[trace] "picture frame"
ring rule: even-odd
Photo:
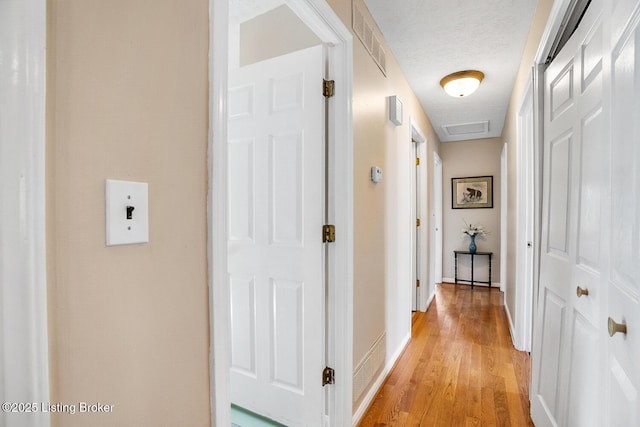
[[[470,177],[452,178],[452,209],[465,209],[488,208],[493,208],[493,176],[481,176],[477,177]]]

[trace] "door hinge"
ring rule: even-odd
[[[334,96],[335,85],[335,81],[333,80],[323,80],[323,96],[328,98]]]
[[[322,239],[323,243],[330,242],[335,242],[335,226],[333,225],[324,225],[322,231],[323,238]]]
[[[420,281],[418,278],[416,281],[416,287],[418,287],[419,289],[420,285]]]
[[[419,227],[421,226],[421,221],[418,217],[416,220],[416,226]]]
[[[335,373],[334,369],[329,367],[325,367],[322,374],[322,385],[324,386],[330,384],[334,384],[335,382]]]
[[[420,165],[420,158],[417,157],[416,160],[416,166]]]

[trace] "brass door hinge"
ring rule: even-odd
[[[329,367],[325,367],[322,374],[322,385],[324,386],[328,384],[334,384],[335,382],[335,371],[334,369]]]
[[[420,285],[420,281],[418,278],[416,281],[416,287],[418,287],[419,289]]]
[[[323,96],[328,98],[334,96],[335,85],[335,81],[333,80],[323,80]]]
[[[416,160],[416,166],[419,165],[420,165],[420,158],[417,157]]]
[[[324,225],[322,230],[323,240],[322,238],[323,243],[330,242],[335,242],[335,226],[333,225]]]
[[[418,217],[416,220],[416,226],[419,227],[421,226],[421,221]]]

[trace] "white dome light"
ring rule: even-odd
[[[474,70],[466,70],[453,73],[444,77],[440,82],[441,87],[442,86],[446,93],[453,97],[463,97],[472,94],[479,86],[484,77],[482,72]]]

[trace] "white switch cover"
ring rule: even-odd
[[[113,180],[106,179],[106,246],[146,243],[149,241],[148,201],[148,183]]]

